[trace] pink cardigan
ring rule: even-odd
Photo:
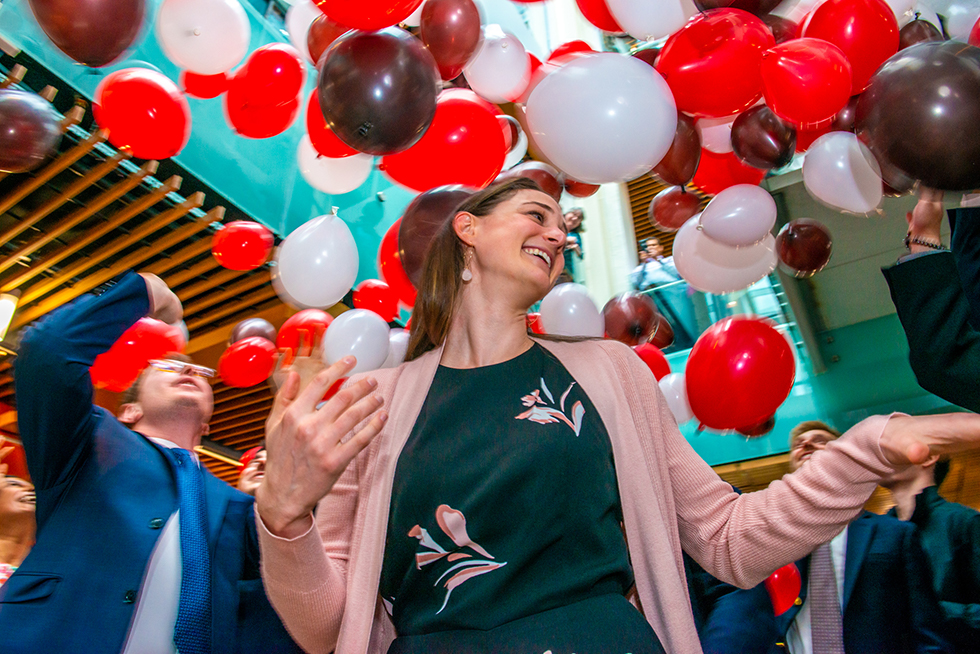
[[[772,483],[767,490],[738,495],[697,455],[681,435],[650,371],[628,347],[613,341],[561,343],[543,341],[542,345],[555,354],[591,398],[610,434],[621,497],[628,546],[635,575],[637,596],[634,600],[670,654],[701,654],[690,607],[681,554],[683,549],[716,577],[744,588],[756,585],[775,569],[808,554],[814,546],[829,540],[859,513],[881,477],[893,470],[877,445],[888,417],[873,417],[861,422],[823,452],[817,452],[801,470]],[[272,535],[259,520],[262,573],[270,600],[295,640],[310,653],[384,654],[396,634],[378,594],[393,479],[399,453],[409,437],[442,357],[440,348],[398,368],[374,373],[391,416],[384,430],[356,460],[317,507],[316,528],[289,541]]]

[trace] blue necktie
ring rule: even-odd
[[[207,521],[204,492],[204,480],[198,465],[187,450],[174,448],[170,451],[174,454],[179,506],[180,539],[182,562],[182,574],[178,613],[173,639],[180,654],[209,654],[211,650],[211,572],[207,534]]]

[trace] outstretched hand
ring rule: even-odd
[[[895,465],[922,464],[931,456],[949,454],[980,448],[980,415],[969,413],[954,413],[922,416],[893,416],[888,420],[880,441],[882,452],[887,460]]]
[[[307,531],[311,524],[311,514],[316,505],[332,488],[349,464],[373,439],[381,430],[387,418],[386,412],[381,411],[382,399],[374,393],[378,383],[372,378],[366,378],[338,392],[319,409],[315,408],[332,385],[348,374],[355,364],[353,357],[346,357],[316,375],[306,388],[300,390],[300,374],[291,370],[278,393],[266,426],[267,460],[264,479],[256,494],[258,512],[266,526],[274,535],[291,539]],[[373,416],[370,422],[345,442],[344,437],[365,420]]]

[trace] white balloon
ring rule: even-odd
[[[159,9],[156,25],[157,36],[162,50],[169,59],[179,66],[199,75],[214,75],[227,72],[240,62],[248,52],[251,34],[248,17],[238,0],[164,0]]]
[[[406,26],[416,27],[420,26],[422,12],[425,4],[424,0],[415,11],[407,18],[403,22]]]
[[[733,151],[731,136],[732,126],[737,116],[721,118],[701,118],[695,121],[695,128],[701,140],[702,148],[718,154],[725,154]]]
[[[616,53],[598,53],[580,56],[545,77],[532,92],[526,108],[527,121],[532,138],[545,156],[570,177],[591,184],[626,181],[646,173],[664,157],[673,142],[677,118],[676,107],[669,88],[661,76],[647,64],[634,58]]]
[[[389,334],[389,352],[387,357],[381,367],[382,369],[391,368],[396,368],[404,362],[407,352],[410,333],[408,330],[397,328],[391,328]]]
[[[641,41],[651,41],[671,35],[685,24],[687,18],[680,0],[605,0],[610,12],[617,22],[621,26],[631,35]]]
[[[975,0],[956,0],[948,9],[945,14],[946,18],[945,25],[946,31],[952,39],[966,42],[974,25],[980,17],[980,4]]]
[[[555,286],[542,301],[540,306],[541,324],[547,334],[563,336],[603,337],[604,333],[604,319],[598,308],[589,296],[586,288],[580,284],[566,283]]]
[[[664,396],[668,406],[671,412],[674,416],[678,424],[681,424],[695,418],[689,403],[686,386],[686,379],[684,374],[680,373],[672,373],[662,378],[659,382],[659,386]]]
[[[513,167],[522,161],[527,152],[528,144],[528,139],[526,134],[522,128],[518,127],[518,139],[510,151],[506,155],[502,170],[507,170]]]
[[[279,248],[276,268],[278,281],[287,297],[292,298],[295,305],[305,308],[327,308],[339,302],[353,286],[357,274],[359,261],[356,243],[346,223],[334,213],[309,220],[289,234]]]
[[[894,12],[901,26],[903,17],[909,15],[917,0],[886,0],[886,2]]]
[[[820,137],[810,146],[805,155],[802,171],[805,189],[817,200],[835,209],[860,214],[867,214],[877,209],[882,199],[882,181],[880,167],[870,150],[853,133],[836,131]]]
[[[724,294],[744,289],[768,275],[776,267],[775,238],[768,233],[761,243],[747,247],[737,248],[715,241],[705,235],[698,228],[700,216],[696,216],[684,224],[677,233],[673,245],[673,260],[679,274],[695,289],[714,294]]]
[[[914,5],[910,10],[898,17],[898,23],[900,28],[917,19],[929,22],[942,33],[942,23],[935,11],[934,11],[924,4],[920,3]]]
[[[349,375],[380,369],[388,356],[389,350],[389,327],[379,315],[371,311],[363,309],[353,309],[343,313],[332,321],[325,334],[323,356],[325,362],[330,366],[349,354],[358,360]]]
[[[297,150],[298,167],[304,179],[316,189],[328,194],[337,195],[351,192],[366,182],[374,168],[374,157],[368,154],[360,153],[345,158],[330,158],[319,155],[313,147],[308,135],[304,134],[301,138]]]
[[[704,234],[717,242],[736,247],[744,247],[759,243],[769,234],[775,224],[777,213],[777,207],[771,195],[761,187],[745,184],[738,184],[721,191],[706,206],[700,217],[700,226]]]
[[[518,98],[528,85],[531,73],[531,61],[522,43],[514,36],[506,32],[497,24],[484,26],[481,42],[474,54],[463,68],[464,75],[472,90],[485,99],[493,103],[511,102]]]
[[[308,38],[309,29],[313,21],[323,14],[310,0],[299,0],[288,9],[285,18],[285,23],[290,42],[302,55],[304,59],[314,64],[309,51]]]

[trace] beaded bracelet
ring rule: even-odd
[[[945,251],[949,249],[941,243],[937,243],[922,239],[916,236],[912,236],[911,232],[908,232],[904,240],[904,244],[907,249],[911,249],[910,247],[912,243],[940,251]]]

